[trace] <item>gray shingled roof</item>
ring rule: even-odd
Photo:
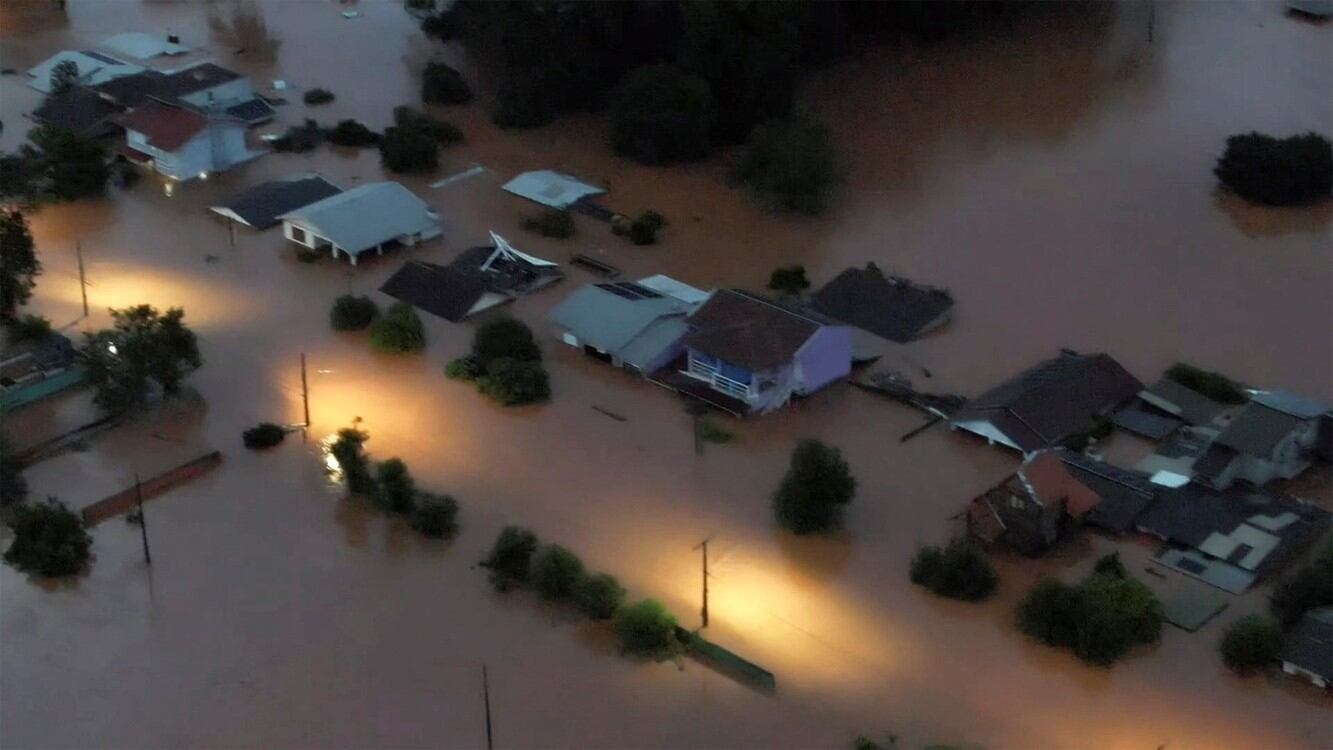
[[[1307,612],[1301,621],[1287,636],[1282,660],[1318,675],[1329,681],[1333,681],[1333,608],[1327,607]]]
[[[380,292],[452,322],[459,322],[466,318],[474,306],[488,290],[486,284],[479,278],[450,267],[421,261],[409,261],[381,285]]]
[[[941,324],[948,316],[955,302],[947,291],[915,284],[901,277],[887,276],[876,268],[847,268],[817,292],[812,299],[813,307],[825,315],[892,341],[904,343]]]
[[[243,223],[260,230],[280,224],[279,216],[341,192],[340,188],[319,175],[307,174],[259,184],[228,198],[225,203],[210,208],[216,212],[223,213],[218,209],[225,209],[236,215]]]
[[[1193,425],[1205,425],[1212,421],[1227,407],[1169,378],[1162,378],[1139,394],[1144,401]]]
[[[797,352],[820,328],[833,322],[816,313],[792,310],[758,295],[731,289],[718,289],[690,317],[691,334],[685,339],[688,347],[754,372],[763,372],[791,361]]]
[[[1277,445],[1289,434],[1307,420],[1268,407],[1258,402],[1250,402],[1236,417],[1217,438],[1217,442],[1243,453],[1258,456],[1270,456]]]

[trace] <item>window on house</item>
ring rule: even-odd
[[[291,238],[294,240],[303,244],[308,244],[308,241],[306,233],[303,229],[296,227],[291,227]]]

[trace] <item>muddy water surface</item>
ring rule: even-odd
[[[228,453],[223,469],[150,505],[154,568],[143,567],[136,530],[114,521],[97,528],[93,573],[54,590],[0,568],[0,743],[13,747],[479,747],[484,741],[479,671],[489,665],[497,747],[838,747],[857,734],[894,731],[912,743],[963,741],[999,748],[1318,748],[1333,745],[1328,698],[1284,679],[1237,680],[1223,670],[1213,650],[1225,620],[1263,607],[1264,590],[1236,599],[1222,619],[1191,635],[1167,627],[1160,644],[1104,671],[1026,641],[1010,626],[1012,604],[1040,574],[1079,576],[1112,543],[1091,537],[1040,563],[1002,559],[998,601],[973,607],[927,597],[904,580],[913,547],[945,537],[962,503],[1012,470],[1016,459],[938,430],[898,443],[921,418],[846,387],[835,388],[781,414],[737,427],[738,442],[693,455],[687,415],[671,396],[547,342],[555,398],[549,405],[503,411],[441,376],[443,362],[465,350],[472,329],[428,318],[426,355],[394,359],[369,353],[364,337],[329,331],[328,303],[344,291],[372,293],[404,256],[444,261],[496,230],[541,256],[598,253],[633,276],[664,271],[696,285],[760,285],[774,264],[804,262],[818,280],[865,260],[954,290],[959,314],[946,331],[896,353],[969,394],[1065,346],[1109,351],[1145,379],[1179,358],[1222,369],[1241,379],[1333,400],[1332,278],[1327,209],[1262,213],[1216,196],[1209,168],[1230,132],[1332,130],[1330,30],[1284,19],[1277,4],[1158,4],[1149,45],[1146,6],[1128,5],[1115,14],[1065,14],[988,39],[926,48],[873,49],[814,77],[805,98],[833,122],[850,168],[841,207],[821,220],[768,217],[725,183],[727,155],[694,167],[648,171],[607,154],[596,117],[573,117],[537,131],[507,134],[490,127],[481,104],[447,112],[469,140],[444,154],[441,174],[482,163],[488,173],[436,190],[406,181],[446,217],[448,240],[358,267],[296,263],[276,233],[239,235],[236,248],[203,208],[215,199],[272,176],[315,169],[346,186],[382,178],[375,154],[334,151],[268,157],[168,196],[150,179],[101,201],[44,209],[32,221],[45,267],[32,307],[63,325],[81,314],[73,245],[83,243],[95,309],[141,302],[186,306],[207,362],[191,381],[208,402],[194,437]],[[494,595],[475,564],[504,523],[524,523],[696,624],[699,577],[694,542],[713,534],[712,637],[777,672],[779,695],[763,697],[695,665],[641,664],[618,657],[605,632],[523,594]],[[292,82],[282,121],[355,117],[380,128],[394,105],[415,101],[416,69],[438,50],[419,36],[397,3],[275,0],[259,6],[280,44],[271,63],[216,48],[217,58],[263,81]],[[361,416],[377,457],[403,456],[423,485],[459,498],[464,532],[452,543],[430,543],[336,495],[321,473],[316,439]],[[53,52],[123,30],[170,30],[194,45],[208,43],[208,12],[230,13],[230,3],[72,1],[63,15],[44,2],[0,5],[0,65],[22,70]],[[531,208],[497,188],[516,171],[552,166],[609,183],[608,204],[627,213],[655,207],[672,221],[660,246],[635,249],[581,218],[577,237],[564,243],[525,236],[517,226]],[[795,439],[815,435],[842,447],[862,485],[842,537],[799,541],[773,531],[766,501]],[[34,491],[86,505],[157,457],[124,449],[113,434],[90,445],[100,486],[78,471],[34,468]],[[309,357],[314,438],[258,456],[240,449],[239,430],[259,420],[300,421],[298,354]],[[14,76],[0,78],[1,147],[14,148],[38,96]],[[572,269],[569,282],[512,308],[533,325],[584,276]],[[339,100],[307,114],[298,93],[313,85],[334,89]],[[1122,553],[1140,570],[1152,550],[1122,543]],[[466,67],[459,49],[439,53]],[[70,329],[106,324],[101,314]]]

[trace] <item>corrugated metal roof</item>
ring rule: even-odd
[[[667,342],[672,343],[685,333],[684,318],[690,307],[684,303],[669,296],[632,298],[614,293],[593,283],[582,287],[552,309],[548,316],[551,321],[573,334],[581,341],[638,365],[651,359],[662,349],[650,350],[678,333],[677,338]],[[675,318],[681,321],[681,326],[660,326],[649,332],[656,322],[664,318]]]
[[[604,189],[593,186],[568,175],[550,170],[539,170],[521,173],[503,185],[503,190],[546,206],[562,210],[584,197],[605,193]]]
[[[395,182],[378,182],[362,185],[282,215],[279,219],[291,221],[332,242],[345,251],[354,255],[401,236],[420,234],[433,236],[439,233],[440,224],[428,205],[404,186]]]

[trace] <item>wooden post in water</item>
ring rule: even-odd
[[[143,500],[139,475],[135,472],[135,488],[138,510],[138,518],[141,531],[141,537],[146,564],[151,565],[151,557],[146,527],[146,518],[144,511]]]
[[[490,706],[487,668],[484,662],[482,666],[483,692],[485,715],[486,743],[487,750],[493,750],[493,737],[491,711]]]
[[[301,368],[301,379],[304,419],[302,431],[304,443],[311,421],[310,417],[309,398],[306,362],[306,356],[303,351],[300,356]]]
[[[702,550],[702,598],[701,617],[702,623],[701,628],[706,628],[709,623],[708,554],[708,542],[712,539],[710,535],[693,548]]]
[[[82,298],[83,315],[86,319],[89,315],[89,309],[85,271],[80,241],[76,241],[76,253]]]

